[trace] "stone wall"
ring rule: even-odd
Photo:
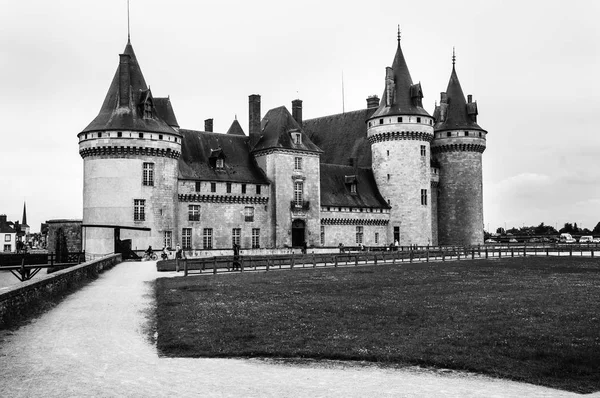
[[[58,298],[66,294],[96,278],[99,273],[111,268],[121,261],[121,254],[108,256],[63,270],[10,287],[0,293],[0,329],[8,327],[18,321],[24,319],[27,315],[36,313],[49,300]]]
[[[47,249],[49,253],[55,253],[57,234],[61,228],[66,240],[68,252],[82,252],[82,220],[74,220],[58,219],[56,220],[47,220],[48,228]]]

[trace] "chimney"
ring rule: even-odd
[[[441,92],[440,95],[440,103],[445,103],[449,102],[446,100],[448,99],[447,94],[446,92]]]
[[[470,103],[472,103],[472,95],[470,94],[467,96],[468,100],[467,102]]]
[[[119,75],[119,107],[129,106],[130,97],[129,93],[130,89],[130,55],[126,54],[120,54]]]
[[[205,125],[204,130],[206,132],[213,132],[213,120],[211,117],[210,119],[206,119],[204,122]]]
[[[372,95],[367,98],[367,108],[378,108],[379,106],[380,99],[379,98],[377,95]]]
[[[298,99],[292,101],[292,115],[293,117],[300,126],[301,128],[302,126],[302,100]]]
[[[253,94],[249,96],[249,126],[250,146],[253,147],[258,141],[260,137],[261,129],[261,111],[260,107],[261,103],[261,99],[260,95]]]
[[[3,215],[0,215],[0,225],[6,224],[7,222],[7,216],[5,214],[1,214]]]

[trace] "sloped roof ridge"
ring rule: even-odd
[[[307,121],[311,120],[309,121],[320,119],[329,118],[334,116],[345,115],[356,113],[366,112],[364,111],[369,109],[368,108],[364,108],[362,109],[361,109],[350,111],[333,114],[330,115],[320,116],[312,118],[308,118],[304,120],[303,121],[303,122]]]

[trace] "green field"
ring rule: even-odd
[[[160,279],[156,281],[158,348],[162,355],[181,357],[262,357],[327,359],[371,361],[386,365],[414,365],[470,371],[578,392],[600,391],[600,260],[578,258],[529,258],[524,258],[314,269]]]

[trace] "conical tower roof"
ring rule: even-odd
[[[27,226],[28,226],[27,222],[26,207],[26,203],[24,202],[23,212],[22,219],[22,225]]]
[[[154,107],[152,95],[146,83],[130,41],[128,40],[125,50],[120,56],[120,62],[98,115],[82,132],[113,130],[127,130],[163,133],[179,134],[159,116]],[[143,108],[146,101],[150,101],[153,111],[151,117],[144,117]]]
[[[235,119],[232,123],[226,134],[233,135],[238,135],[245,136],[245,134],[242,128],[237,119]]]
[[[387,68],[386,79],[386,84],[380,105],[372,117],[378,117],[397,114],[408,115],[430,116],[422,106],[421,100],[423,96],[420,83],[414,85],[411,76],[401,48],[400,38],[398,38],[398,44],[396,53],[391,68]]]
[[[436,123],[434,127],[434,131],[443,130],[470,129],[481,130],[485,131],[476,123],[477,109],[476,103],[469,103],[468,105],[456,72],[454,57],[452,71],[445,95],[442,92],[442,101],[436,110]],[[442,111],[442,107],[446,108]]]

